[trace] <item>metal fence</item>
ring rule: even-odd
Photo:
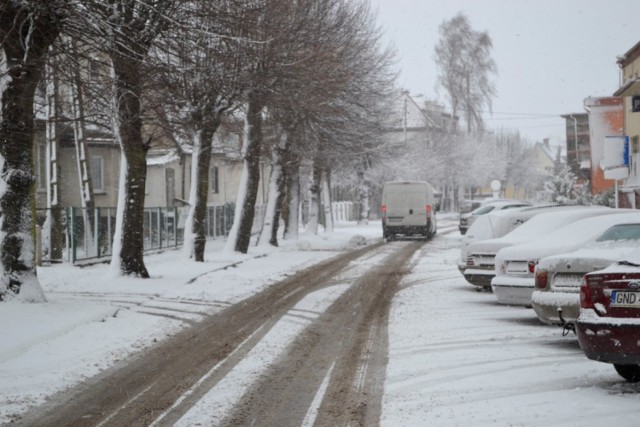
[[[111,257],[116,218],[116,208],[97,208],[93,210],[72,207],[56,209],[37,209],[36,214],[37,224],[36,235],[36,259],[45,262],[76,262],[101,258]],[[183,244],[185,219],[188,213],[188,208],[144,208],[143,239],[145,251],[157,250],[169,247],[177,247]],[[228,204],[221,206],[208,206],[205,226],[205,231],[208,238],[226,237],[233,223],[234,207]],[[256,211],[260,212],[263,207],[256,207]]]

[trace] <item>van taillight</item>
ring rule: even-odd
[[[386,219],[387,207],[386,205],[381,205],[381,211],[383,219]]]
[[[429,204],[427,204],[426,207],[426,213],[428,218],[432,217],[431,216],[432,210],[432,206]]]
[[[592,300],[591,293],[589,289],[586,277],[583,277],[580,287],[580,304],[581,308],[590,309],[594,309],[594,305]]]
[[[537,270],[535,273],[535,287],[539,289],[544,289],[547,287],[548,281],[548,272],[545,270]]]

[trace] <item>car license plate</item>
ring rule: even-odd
[[[516,274],[523,273],[527,273],[528,271],[528,267],[526,262],[522,261],[512,261],[507,263],[506,272],[509,273]]]
[[[389,223],[401,223],[403,221],[403,217],[389,217],[388,220]]]
[[[625,307],[640,308],[640,292],[614,291],[613,291],[611,295],[611,307]]]
[[[581,274],[573,274],[559,273],[554,276],[552,284],[554,288],[576,288],[577,292],[582,280],[584,274],[580,273]]]
[[[495,258],[492,256],[488,256],[476,255],[474,257],[476,264],[480,265],[493,266],[495,265]]]

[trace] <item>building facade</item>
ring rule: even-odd
[[[566,155],[567,163],[573,174],[577,177],[576,184],[580,186],[584,185],[590,178],[591,161],[590,144],[589,115],[586,113],[574,113],[560,116],[565,119],[566,127]]]
[[[605,178],[602,163],[604,156],[606,138],[610,136],[622,136],[624,133],[624,119],[623,98],[619,97],[589,97],[584,100],[584,107],[588,114],[590,138],[590,180],[591,192],[594,196],[610,190],[614,185],[616,181]]]
[[[619,185],[619,195],[620,207],[640,208],[640,169],[638,165],[640,161],[640,41],[623,55],[619,57],[617,63],[620,69],[620,88],[613,94],[623,98],[624,134],[629,138],[628,157],[628,163],[629,173],[627,179],[622,179]]]

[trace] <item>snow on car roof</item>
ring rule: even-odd
[[[596,209],[582,209],[576,206],[576,209],[571,209],[552,211],[549,212],[545,211],[538,214],[502,237],[476,242],[469,246],[468,251],[475,250],[489,250],[515,244],[526,242],[555,230],[576,220],[597,215],[610,214],[617,213],[614,209],[603,207]]]
[[[511,231],[531,218],[537,215],[548,212],[558,212],[562,210],[568,210],[609,209],[599,206],[557,205],[543,205],[539,206],[522,207],[497,211],[493,211],[485,215],[479,216],[470,227],[463,239],[463,243],[469,244],[471,240],[476,241],[491,239],[501,237]]]
[[[564,264],[578,260],[585,261],[589,260],[592,264],[597,262],[604,261],[611,263],[624,258],[631,252],[637,249],[638,245],[638,241],[626,240],[612,241],[590,243],[588,246],[573,251],[547,256],[541,259],[538,265],[542,268],[548,268],[560,264]]]
[[[640,212],[628,212],[604,215],[582,219],[560,228],[553,232],[524,243],[502,249],[496,254],[496,263],[508,259],[534,259],[558,253],[571,251],[577,249],[594,240],[607,229],[612,226],[618,224],[640,222]]]

